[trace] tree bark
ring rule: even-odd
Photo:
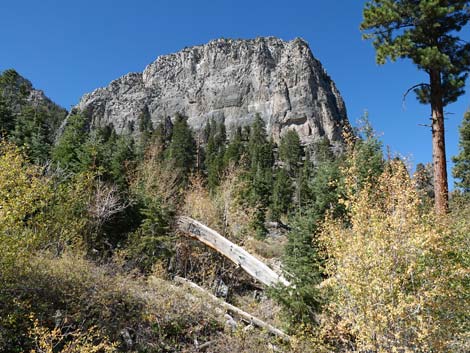
[[[215,231],[195,220],[188,217],[183,216],[178,218],[177,226],[179,230],[198,240],[217,251],[239,266],[249,274],[253,278],[267,286],[273,286],[280,283],[285,286],[291,285],[282,275],[278,274],[261,261],[249,253],[241,247],[233,243]]]
[[[221,299],[215,296],[211,293],[194,283],[186,279],[181,277],[175,276],[174,280],[178,283],[185,284],[194,289],[206,295],[210,298],[216,303],[225,309],[242,318],[248,322],[269,332],[274,335],[279,337],[286,341],[289,341],[289,336],[282,331],[273,326],[250,314],[233,305],[228,303]]]
[[[433,157],[434,186],[435,198],[435,210],[437,214],[445,214],[448,210],[448,191],[447,168],[446,162],[445,139],[444,117],[443,108],[443,96],[440,70],[434,69],[430,71],[431,97],[432,123],[432,135]]]

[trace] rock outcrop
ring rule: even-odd
[[[342,140],[342,127],[348,123],[344,103],[334,83],[326,73],[319,61],[314,58],[307,43],[301,39],[286,41],[271,37],[264,37],[250,40],[217,39],[204,45],[187,48],[173,54],[161,56],[141,73],[130,73],[110,83],[110,85],[83,96],[76,109],[87,113],[91,120],[91,126],[113,125],[118,133],[137,131],[138,122],[143,112],[149,114],[154,125],[168,117],[172,117],[177,113],[187,116],[189,124],[196,130],[200,130],[209,120],[224,121],[229,131],[236,127],[250,124],[259,113],[272,136],[276,139],[288,129],[296,129],[304,143],[326,136],[332,144],[340,144]]]

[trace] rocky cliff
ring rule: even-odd
[[[130,73],[112,82],[106,87],[85,95],[76,108],[88,114],[93,126],[113,125],[117,132],[135,131],[141,114],[148,111],[154,125],[167,117],[172,117],[177,113],[187,116],[189,124],[197,130],[204,126],[209,119],[224,121],[229,131],[237,126],[250,124],[258,113],[263,118],[271,135],[276,139],[287,129],[296,129],[305,143],[325,135],[333,144],[340,143],[342,127],[347,121],[345,105],[338,91],[318,60],[314,58],[307,43],[301,39],[286,41],[271,37],[248,40],[217,39],[204,45],[187,48],[173,54],[161,56],[141,73]]]

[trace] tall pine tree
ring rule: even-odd
[[[376,59],[379,64],[384,64],[388,58],[393,61],[399,58],[407,58],[412,60],[417,67],[427,73],[430,82],[416,85],[414,89],[420,102],[431,105],[432,119],[433,164],[435,181],[435,204],[436,212],[443,213],[448,210],[448,188],[445,145],[444,108],[448,103],[455,102],[464,92],[464,85],[470,69],[470,43],[464,42],[456,35],[470,20],[470,0],[373,0],[366,3],[363,15],[364,19],[361,25],[364,39],[373,39],[373,43],[376,50]]]
[[[181,176],[184,182],[186,180],[189,173],[193,169],[195,158],[195,142],[192,133],[192,131],[187,122],[187,118],[179,114],[175,118],[173,125],[171,140],[166,153],[167,160],[171,162],[175,168],[181,172]]]

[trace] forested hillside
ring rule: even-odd
[[[88,130],[85,116],[72,115],[56,144],[45,145],[50,152],[48,162],[34,162],[31,147],[6,133],[1,145],[1,281],[1,344],[3,351],[196,351],[206,342],[205,351],[268,351],[274,348],[283,351],[348,351],[354,346],[380,351],[385,347],[461,352],[466,351],[468,316],[468,231],[469,209],[465,191],[455,195],[451,214],[444,217],[434,217],[429,196],[399,158],[383,157],[381,144],[366,119],[360,128],[346,136],[347,148],[343,154],[335,155],[326,141],[305,147],[293,129],[283,136],[278,146],[267,136],[263,122],[259,117],[252,126],[227,136],[223,124],[208,122],[202,143],[197,144],[184,116],[176,116],[172,122],[154,127],[143,120],[139,139],[117,134],[112,129]],[[221,255],[178,232],[174,219],[179,215],[190,215],[270,264],[280,264],[291,285],[262,291],[262,287]],[[232,326],[206,297],[172,281],[175,276],[185,277],[290,334],[289,342],[257,329],[247,330],[241,321]]]
[[[430,105],[434,163],[412,165],[384,145],[365,114],[353,128],[347,121],[345,106],[333,83],[301,39],[285,42],[272,37],[249,40],[217,40],[160,58],[139,74],[129,74],[86,96],[69,112],[58,106],[12,68],[0,73],[0,352],[70,353],[81,352],[255,352],[468,353],[470,344],[470,111],[462,117],[458,154],[452,157],[455,189],[448,191],[443,108],[463,95],[470,64],[470,44],[455,36],[470,20],[469,1],[374,1],[366,1],[362,30],[366,39],[373,39],[379,65],[400,58],[410,59],[430,79],[407,90],[405,96],[414,91],[420,103]],[[242,85],[228,86],[236,71]],[[202,84],[194,94],[194,81]]]

